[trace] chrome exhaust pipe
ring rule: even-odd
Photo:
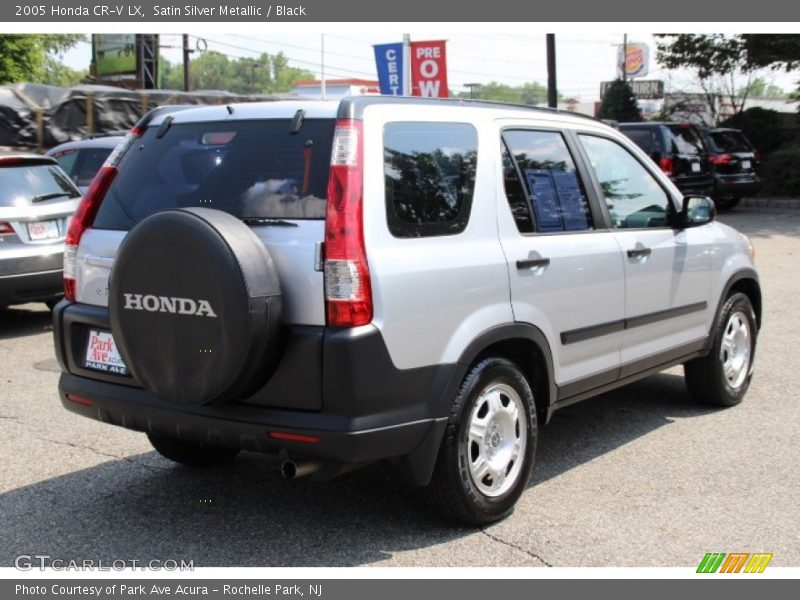
[[[292,460],[285,460],[280,467],[280,473],[284,479],[291,480],[315,473],[323,467],[323,463],[318,461],[301,461],[297,462]]]

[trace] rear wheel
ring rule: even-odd
[[[698,402],[719,406],[733,406],[742,402],[751,381],[757,334],[757,324],[755,314],[749,299],[744,293],[735,293],[728,298],[724,305],[714,331],[714,343],[711,350],[707,356],[695,359],[685,364],[684,368],[687,385],[692,396]]]
[[[537,437],[536,409],[530,386],[518,367],[504,358],[487,358],[473,367],[464,380],[453,406],[428,493],[431,502],[445,517],[472,525],[482,525],[494,522],[508,516],[528,483],[533,466]]]
[[[210,467],[233,461],[240,451],[237,449],[203,444],[196,442],[175,439],[154,434],[147,434],[149,440],[156,451],[164,457],[175,462],[192,467]]]

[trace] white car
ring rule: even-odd
[[[491,523],[509,514],[526,488],[533,468],[539,428],[560,408],[669,367],[684,363],[688,387],[695,400],[723,407],[740,403],[750,383],[762,301],[749,240],[717,221],[711,199],[685,196],[628,137],[596,120],[564,112],[481,102],[365,96],[333,102],[287,101],[153,111],[138,124],[101,171],[72,221],[65,258],[66,301],[57,306],[54,319],[56,350],[63,370],[58,387],[64,407],[84,416],[147,433],[157,452],[184,465],[210,465],[232,460],[241,449],[280,452],[283,475],[328,478],[382,460],[422,487],[446,517],[473,524]]]

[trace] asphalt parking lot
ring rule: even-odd
[[[62,409],[56,393],[58,368],[53,356],[49,315],[43,305],[32,304],[0,311],[0,566],[11,566],[18,554],[46,554],[63,559],[193,559],[198,566],[696,566],[706,552],[773,552],[772,566],[800,566],[800,404],[793,392],[800,387],[800,315],[800,209],[742,208],[720,218],[753,237],[766,305],[753,384],[743,405],[725,410],[702,408],[691,402],[678,368],[561,411],[542,433],[533,481],[510,519],[483,530],[453,529],[431,514],[415,491],[401,487],[375,467],[328,483],[281,480],[273,458],[244,452],[232,466],[202,471],[186,470],[158,457],[143,435],[78,417]]]

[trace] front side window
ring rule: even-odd
[[[514,130],[505,132],[503,137],[521,176],[531,204],[537,232],[581,231],[592,228],[588,200],[577,172],[573,159],[561,134],[557,132],[541,131]],[[518,210],[509,195],[509,199],[516,218]],[[507,195],[510,186],[506,183]],[[518,228],[521,222],[517,218]]]
[[[580,134],[579,138],[584,147],[601,186],[603,196],[610,213],[613,228],[632,228],[667,227],[670,199],[664,190],[642,164],[626,149],[612,140],[595,136]]]
[[[407,238],[458,234],[464,230],[468,222],[474,190],[477,159],[477,132],[471,125],[458,123],[398,122],[387,124],[384,129],[384,172],[387,221],[390,232],[396,237]]]

